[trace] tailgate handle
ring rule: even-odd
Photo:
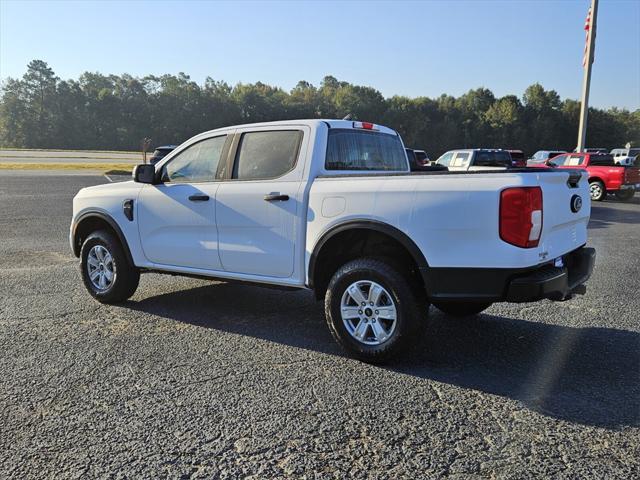
[[[567,181],[567,185],[571,188],[578,188],[578,185],[580,180],[582,176],[582,172],[580,171],[573,171],[569,173],[569,177]]]

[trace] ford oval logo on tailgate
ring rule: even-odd
[[[582,207],[582,202],[583,204],[582,198],[578,195],[573,195],[570,202],[570,207],[572,212],[577,213]]]

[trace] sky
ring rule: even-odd
[[[584,23],[590,0],[543,0],[359,1],[345,2],[323,1],[236,2],[216,1],[28,1],[0,0],[0,78],[21,77],[30,59],[44,59],[61,79],[76,78],[85,71],[141,76],[183,72],[201,84],[207,76],[232,84],[262,81],[289,90],[301,79],[318,86],[326,74],[354,84],[374,87],[387,97],[395,95],[436,97],[444,93],[458,96],[473,88],[487,87],[497,96],[521,93],[535,81],[567,98],[580,99],[583,73],[582,58],[585,39]],[[640,108],[640,0],[600,0],[590,105],[605,108],[613,106],[634,110]]]

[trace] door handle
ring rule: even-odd
[[[289,196],[285,194],[273,193],[269,194],[264,195],[264,200],[267,201],[285,201],[289,200]]]
[[[207,195],[201,195],[195,194],[197,195],[192,195],[187,198],[191,201],[207,201],[211,198]]]

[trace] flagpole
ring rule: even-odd
[[[585,56],[586,64],[584,70],[581,107],[580,116],[580,120],[578,134],[578,142],[576,151],[581,153],[585,148],[586,132],[587,128],[588,106],[593,58],[595,42],[598,5],[598,0],[591,0],[590,23],[587,33],[587,40]]]

